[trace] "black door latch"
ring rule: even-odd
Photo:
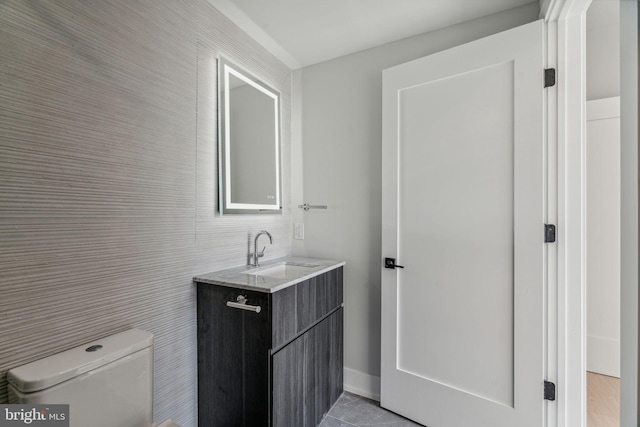
[[[385,260],[384,264],[385,268],[391,269],[400,268],[404,268],[404,266],[398,265],[394,262],[396,261],[395,258],[385,258]]]

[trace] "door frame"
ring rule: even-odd
[[[621,97],[621,213],[621,402],[621,426],[638,425],[639,412],[638,346],[639,342],[638,315],[638,218],[638,103],[639,15],[640,7],[637,1],[624,0],[620,1],[621,50]]]
[[[547,333],[547,380],[557,384],[557,401],[547,404],[547,427],[586,426],[586,199],[585,194],[586,172],[585,166],[586,130],[586,57],[585,53],[586,35],[586,12],[592,0],[542,0],[540,16],[547,22],[547,68],[556,68],[557,82],[555,86],[546,91],[547,97],[547,222],[557,225],[557,243],[548,248],[547,289],[548,294]]]
[[[557,380],[558,392],[557,405],[548,405],[548,426],[586,426],[586,177],[585,158],[586,136],[586,63],[585,59],[586,29],[586,12],[592,0],[541,0],[541,16],[547,23],[547,67],[558,69],[558,79],[556,89],[547,93],[548,205],[548,220],[558,225],[558,242],[549,252],[548,290],[549,294],[547,370],[549,381]],[[622,188],[621,231],[622,244],[621,283],[622,356],[621,371],[621,425],[638,425],[638,146],[638,65],[638,6],[636,2],[621,0],[622,48],[627,57],[621,56],[622,80],[621,101],[622,145],[621,184]]]

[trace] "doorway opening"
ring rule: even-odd
[[[593,0],[587,12],[587,70],[586,181],[586,237],[587,255],[586,259],[587,301],[586,314],[587,356],[587,427],[620,427],[620,213],[621,204],[620,193],[620,59],[619,54],[620,14],[619,1]]]
[[[620,397],[620,132],[619,97],[587,101],[587,308],[587,427],[619,427]]]

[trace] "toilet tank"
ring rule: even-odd
[[[137,329],[132,329],[36,361],[8,371],[8,391],[10,403],[41,404],[70,404],[70,427],[148,427],[152,424],[153,368],[153,334]]]

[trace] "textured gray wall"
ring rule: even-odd
[[[0,402],[6,402],[6,370],[133,326],[155,333],[155,416],[158,421],[170,417],[184,426],[196,426],[196,329],[194,274],[245,263],[250,235],[263,228],[272,232],[276,243],[266,251],[267,257],[286,255],[291,252],[291,217],[289,209],[276,216],[217,216],[216,211],[216,54],[221,53],[250,70],[282,92],[283,166],[283,202],[290,205],[290,71],[203,0],[191,1],[160,0],[48,1],[9,0],[0,2]]]

